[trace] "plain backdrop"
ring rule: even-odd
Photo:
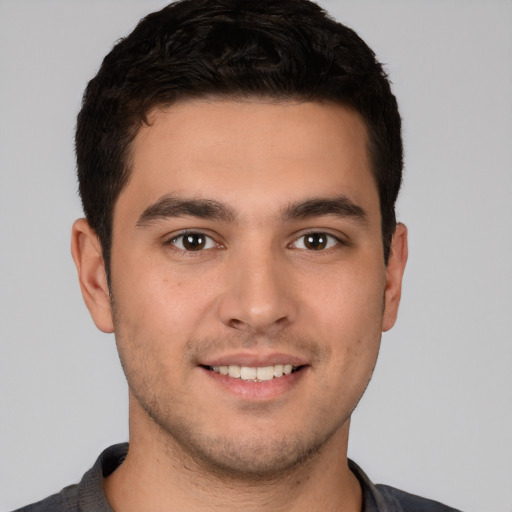
[[[354,1],[326,0],[321,2],[336,18],[357,30],[376,52],[390,74],[404,120],[406,175],[397,214],[410,229],[410,253],[399,320],[395,328],[384,336],[380,359],[371,385],[354,415],[349,454],[373,479],[451,504],[467,512],[512,512],[512,2],[507,0],[456,1],[452,0]],[[143,15],[166,4],[156,0],[0,0],[0,509],[7,511],[41,498],[79,480],[105,446],[127,439],[127,389],[116,355],[114,337],[97,332],[83,305],[69,249],[70,224],[81,214],[74,171],[73,131],[83,89],[115,41],[129,32]]]

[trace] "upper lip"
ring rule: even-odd
[[[294,366],[303,366],[307,364],[307,361],[301,357],[284,353],[278,353],[258,354],[252,353],[240,352],[238,353],[234,353],[211,357],[204,360],[199,363],[203,366],[226,366],[235,365],[249,367],[262,367],[269,366],[290,364]]]

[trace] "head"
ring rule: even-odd
[[[77,130],[77,151],[80,188],[87,219],[75,222],[72,248],[85,300],[99,329],[114,333],[130,390],[130,433],[131,447],[164,443],[169,452],[192,456],[188,461],[239,478],[241,473],[275,476],[320,453],[333,454],[347,444],[349,418],[370,379],[379,350],[381,333],[392,326],[396,317],[407,251],[405,226],[395,224],[394,204],[400,183],[402,159],[399,116],[389,84],[371,49],[352,31],[330,19],[318,6],[308,1],[185,0],[146,17],[129,37],[117,44],[87,88]]]
[[[318,5],[307,0],[263,0],[255,3],[242,0],[181,0],[145,17],[129,36],[119,41],[105,59],[97,75],[87,86],[77,124],[76,149],[80,193],[86,218],[100,240],[107,273],[109,277],[113,214],[117,198],[129,180],[133,141],[142,126],[148,123],[148,114],[157,107],[165,107],[187,99],[208,98],[231,99],[258,98],[276,101],[291,100],[339,104],[352,109],[362,117],[366,125],[372,172],[378,189],[382,222],[383,257],[387,263],[391,240],[396,225],[395,204],[401,182],[402,159],[401,122],[396,101],[386,76],[374,53],[354,31],[330,18]]]

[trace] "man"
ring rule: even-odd
[[[401,182],[402,152],[399,111],[385,74],[373,53],[354,32],[330,19],[318,6],[307,1],[184,0],[148,16],[105,59],[98,74],[87,87],[77,125],[76,146],[80,192],[86,217],[73,224],[72,250],[84,299],[99,330],[114,333],[130,392],[130,444],[109,447],[80,483],[23,510],[129,511],[134,510],[445,511],[454,509],[384,486],[374,486],[356,464],[346,459],[350,417],[373,374],[382,332],[390,329],[396,320],[407,253],[407,230],[395,220],[394,206]]]

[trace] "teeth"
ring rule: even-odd
[[[254,367],[246,367],[242,366],[241,369],[241,379],[244,380],[255,380],[257,376],[257,369]]]
[[[282,365],[275,365],[274,368],[274,376],[278,378],[283,376],[284,372],[283,370],[284,366]]]
[[[270,380],[274,378],[274,367],[272,366],[268,366],[266,367],[258,367],[257,370],[257,379],[263,381]]]
[[[241,376],[241,367],[237,365],[231,365],[230,364],[228,373],[230,377],[236,378],[240,378]]]
[[[222,366],[216,366],[210,367],[211,370],[222,375],[228,375],[233,378],[241,378],[242,380],[261,381],[267,381],[287,375],[291,374],[296,367],[290,364],[283,365],[277,364],[279,365],[260,367],[249,367],[236,365]]]

